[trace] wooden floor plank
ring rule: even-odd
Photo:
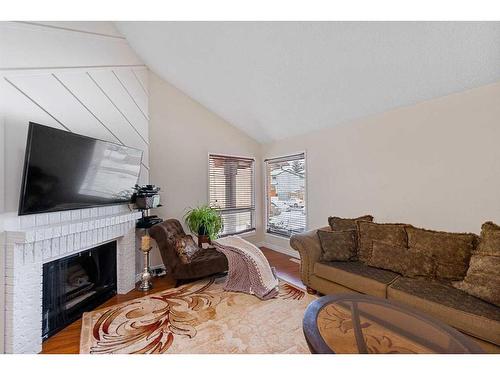
[[[81,319],[79,319],[44,342],[42,352],[44,354],[79,354],[79,348],[81,325]],[[305,288],[300,279],[299,268],[299,264],[290,260],[290,256],[265,248],[261,248],[268,260],[271,266],[276,268],[277,274],[281,279],[304,289]],[[159,292],[166,289],[173,288],[176,282],[170,276],[166,276],[158,277],[153,280],[154,284],[154,288],[148,292],[142,292],[134,290],[124,295],[116,295],[98,308],[100,308],[124,302],[150,294]]]

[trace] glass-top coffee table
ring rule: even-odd
[[[484,353],[478,345],[456,330],[428,316],[402,304],[376,297],[354,294],[336,294],[322,297],[311,303],[306,310],[303,323],[304,335],[312,353],[336,353],[340,354],[355,353],[407,354],[414,353]]]

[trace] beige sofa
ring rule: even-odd
[[[290,245],[301,254],[301,279],[308,288],[308,292],[318,292],[322,294],[329,294],[350,292],[367,294],[401,302],[418,309],[448,324],[474,339],[486,352],[500,353],[500,308],[468,294],[449,285],[422,279],[404,277],[397,273],[382,269],[368,266],[358,261],[342,262],[320,262],[321,250],[321,245],[315,229],[307,232],[291,236]],[[320,229],[328,230],[328,227]]]

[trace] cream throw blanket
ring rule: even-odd
[[[253,294],[262,299],[268,299],[277,296],[278,292],[278,280],[270,266],[267,259],[258,247],[238,236],[228,236],[212,242],[216,249],[225,254],[228,260],[229,270],[227,280],[224,289],[230,291],[244,292]]]

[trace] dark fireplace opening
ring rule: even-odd
[[[50,337],[82,316],[84,312],[91,311],[116,294],[117,290],[116,249],[116,240],[68,257],[62,258],[43,265],[43,296],[42,319],[42,336],[44,340]]]

